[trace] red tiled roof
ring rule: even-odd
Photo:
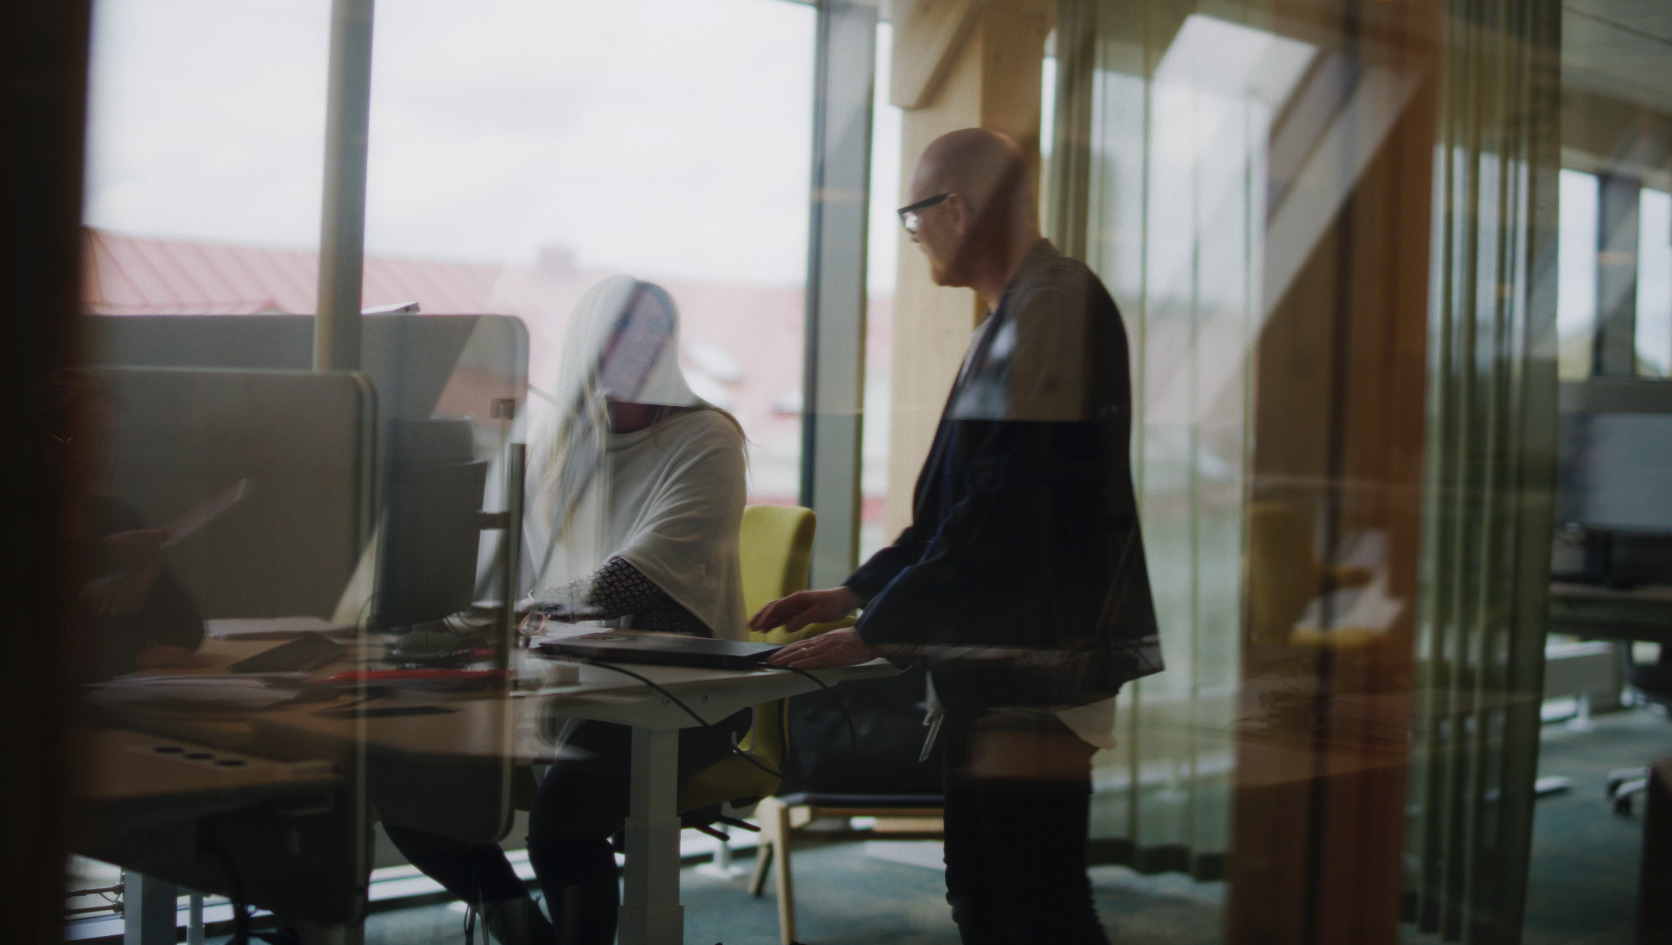
[[[97,314],[311,314],[315,307],[318,273],[317,254],[312,251],[129,236],[88,229],[84,297],[88,311]],[[530,335],[530,382],[538,387],[550,378],[569,313],[587,288],[608,273],[578,269],[563,251],[553,251],[538,264],[514,266],[367,255],[364,262],[362,299],[366,308],[415,301],[429,314],[501,314],[521,317]],[[732,408],[757,444],[790,449],[800,418],[773,412],[774,401],[800,390],[805,296],[800,287],[740,286],[671,279],[659,280],[679,304],[686,337],[716,343],[743,366],[743,379],[723,385],[733,399]],[[867,354],[878,365],[888,364],[891,299],[873,299]]]

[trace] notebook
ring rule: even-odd
[[[776,645],[695,637],[686,635],[620,630],[612,630],[545,641],[535,644],[539,653],[554,658],[613,663],[669,665],[713,669],[745,669],[761,667],[772,653],[780,648]]]
[[[235,663],[228,667],[232,673],[260,673],[305,671],[315,669],[338,658],[349,649],[346,645],[321,633],[307,632],[291,640]]]

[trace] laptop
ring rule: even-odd
[[[777,645],[696,637],[686,635],[623,630],[611,630],[539,642],[536,646],[537,651],[549,657],[593,662],[666,665],[714,669],[745,669],[760,668],[768,657],[779,649]]]

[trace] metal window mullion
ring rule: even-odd
[[[358,370],[361,358],[361,308],[374,0],[335,0],[332,4],[318,286],[314,342],[314,370]]]
[[[811,587],[830,587],[845,581],[857,562],[867,301],[867,243],[877,11],[872,5],[844,0],[819,3],[814,97],[809,252],[805,330],[800,501],[816,513],[819,523],[812,552]]]

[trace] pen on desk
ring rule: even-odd
[[[341,705],[331,706],[325,711],[339,711],[344,709],[355,708],[364,705],[381,698],[383,693],[378,691]]]

